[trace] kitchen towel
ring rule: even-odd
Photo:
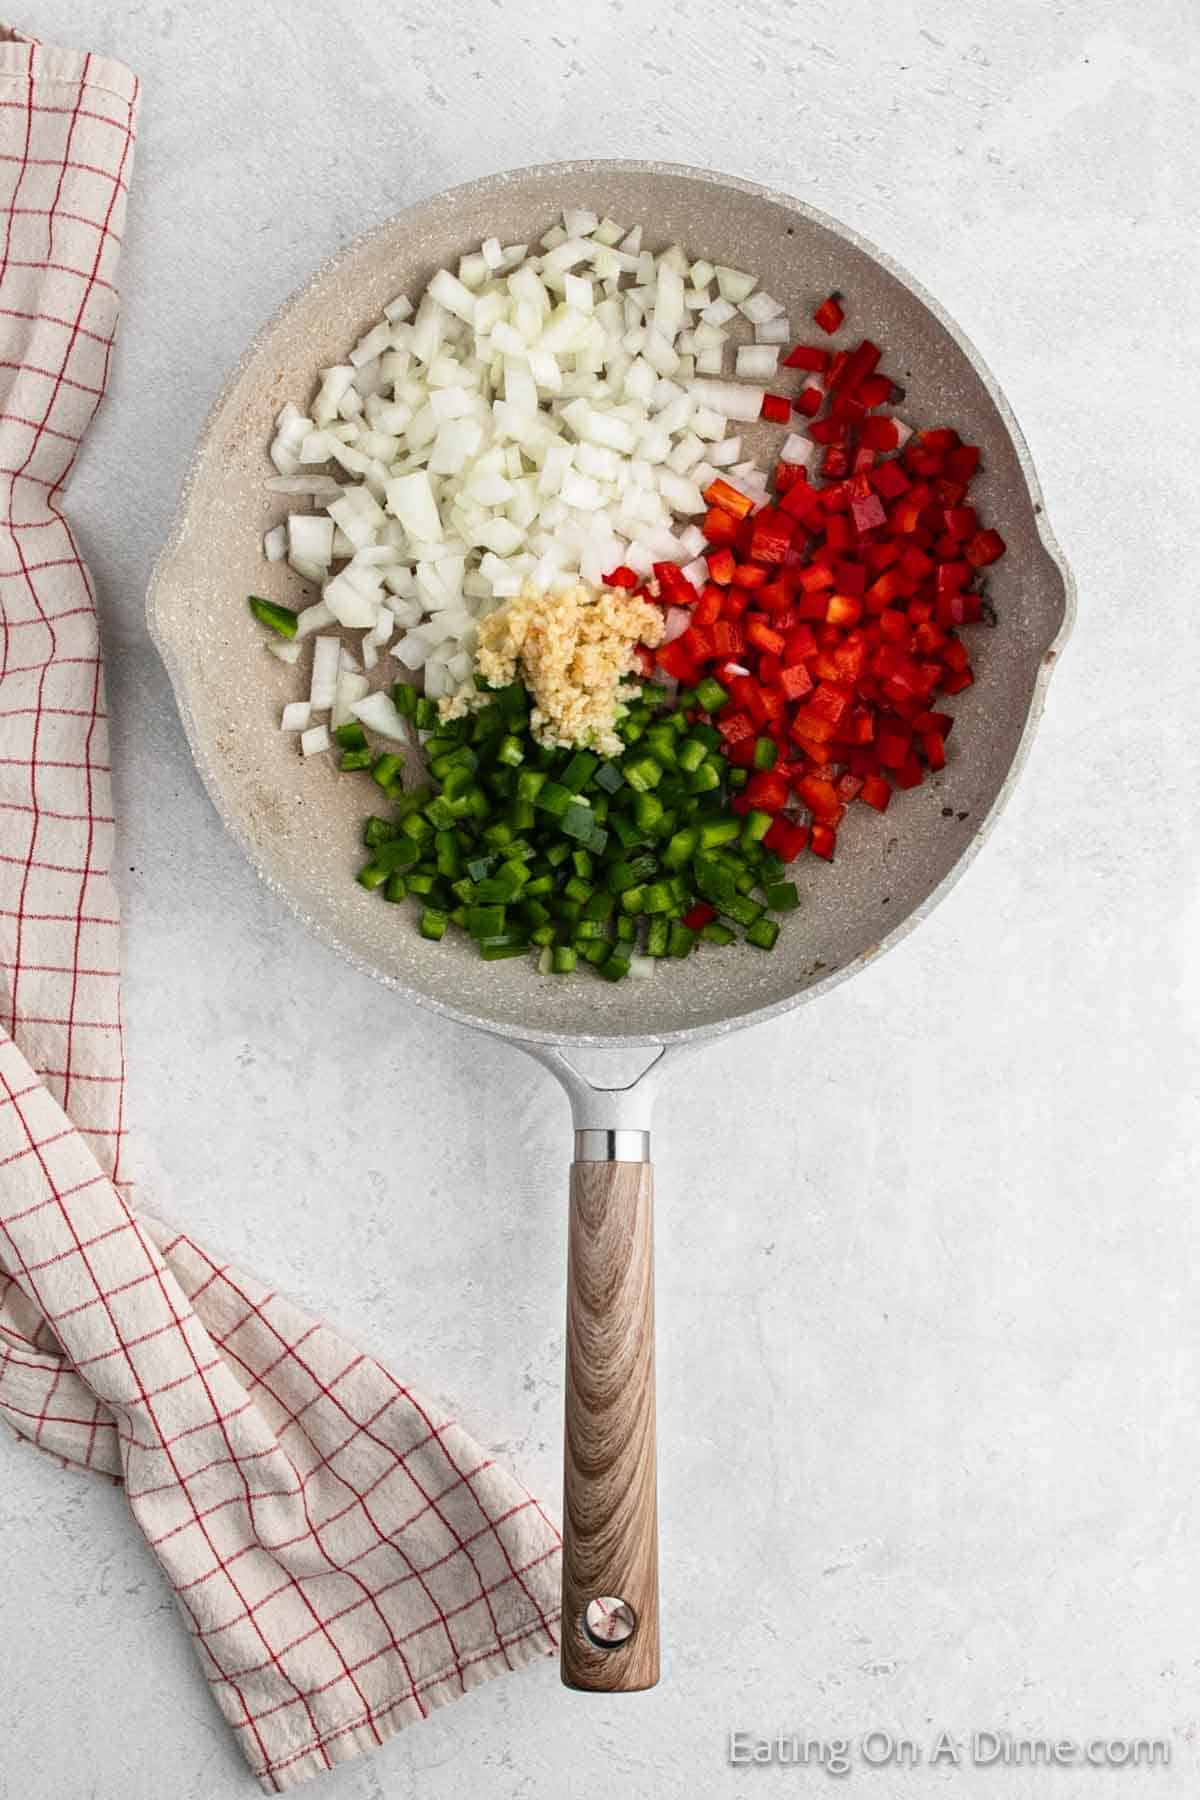
[[[59,502],[83,436],[107,384],[118,308],[116,278],[134,146],[139,84],[122,64],[90,54],[47,47],[0,27],[0,1418],[60,1461],[121,1480],[133,1514],[172,1587],[216,1699],[265,1790],[276,1793],[368,1748],[488,1678],[547,1654],[557,1645],[559,1538],[538,1504],[456,1424],[331,1329],[135,1206],[121,1166],[126,1127],[108,738],[94,590]]]

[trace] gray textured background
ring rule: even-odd
[[[956,315],[1002,380],[1032,444],[1054,526],[1079,578],[1081,611],[1025,781],[979,863],[917,937],[817,1007],[717,1047],[673,1081],[658,1129],[666,1681],[648,1697],[590,1701],[564,1694],[550,1665],[491,1685],[321,1784],[331,1798],[581,1796],[600,1788],[663,1800],[818,1789],[824,1775],[726,1768],[725,1730],[1008,1727],[1057,1735],[1173,1733],[1169,1773],[855,1772],[843,1785],[880,1800],[980,1791],[1008,1800],[1195,1793],[1199,1763],[1195,1597],[1200,1585],[1200,1329],[1190,1278],[1197,1250],[1195,1100],[1198,1031],[1195,395],[1199,26],[1183,0],[977,3],[545,4],[178,5],[47,0],[23,27],[124,57],[147,86],[124,272],[126,311],[112,394],[79,469],[70,503],[103,596],[115,730],[133,1111],[148,1187],[163,1210],[345,1326],[438,1396],[557,1504],[566,1103],[526,1060],[400,1004],[314,946],[252,880],[200,791],[142,621],[142,591],[203,413],[247,337],[323,256],[406,201],[502,166],[583,154],[671,157],[777,184],[842,217],[899,257]],[[6,1447],[0,1460],[0,1793],[27,1800],[220,1800],[252,1791],[120,1495]]]

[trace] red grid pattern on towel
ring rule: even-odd
[[[0,1419],[64,1461],[117,1478],[188,1622],[214,1695],[266,1790],[279,1791],[367,1748],[481,1681],[547,1653],[556,1644],[558,1536],[536,1502],[456,1425],[329,1328],[132,1207],[119,1164],[125,1129],[117,900],[110,877],[113,826],[104,692],[93,588],[57,501],[107,380],[117,314],[116,278],[133,150],[138,83],[121,65],[0,34]]]

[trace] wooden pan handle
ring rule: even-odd
[[[563,1582],[561,1677],[566,1686],[589,1692],[628,1692],[654,1687],[659,1677],[659,1626],[656,1480],[652,1167],[646,1162],[575,1162],[571,1174],[567,1292]],[[632,1613],[633,1632],[617,1642]]]

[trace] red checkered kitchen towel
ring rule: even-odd
[[[535,1501],[459,1428],[327,1327],[144,1213],[135,1214],[119,1167],[124,1128],[117,905],[110,877],[113,825],[102,673],[92,586],[58,502],[81,440],[106,385],[118,305],[115,280],[132,158],[139,85],[125,67],[97,56],[48,48],[0,28],[0,1419],[60,1460],[121,1479],[134,1515],[173,1589],[218,1703],[266,1791],[278,1792],[366,1749],[490,1677],[554,1649],[559,1588],[558,1535]]]

